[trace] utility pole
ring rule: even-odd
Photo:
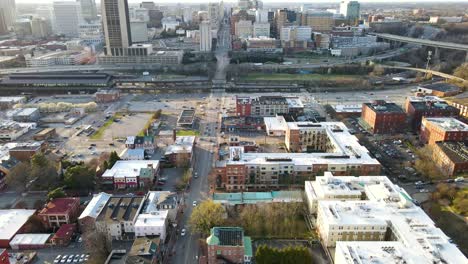
[[[431,58],[432,55],[432,51],[430,50],[429,49],[428,53],[426,65],[426,69],[425,78],[429,77],[428,76],[428,72],[427,72],[429,69],[429,65]]]

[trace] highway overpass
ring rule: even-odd
[[[379,38],[394,41],[408,43],[434,47],[447,49],[464,51],[468,52],[468,45],[448,42],[438,41],[428,40],[426,39],[414,38],[402,36],[390,34],[382,34],[376,33],[372,35],[374,35],[378,37]]]
[[[406,67],[400,66],[380,65],[381,67],[386,68],[395,69],[408,70],[421,72],[425,73],[429,73],[435,76],[438,76],[443,78],[457,81],[465,84],[468,83],[468,80],[448,74],[437,71],[424,69],[422,68]]]

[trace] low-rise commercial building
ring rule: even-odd
[[[47,228],[54,229],[58,229],[61,225],[66,224],[70,224],[76,221],[79,213],[80,199],[78,198],[56,198],[47,203],[45,207],[38,213],[38,218],[39,216]]]
[[[273,38],[265,37],[260,37],[258,38],[248,38],[245,40],[247,48],[246,50],[249,52],[258,52],[277,53],[281,53],[284,51],[281,47],[281,43],[280,41]]]
[[[36,210],[16,209],[7,209],[3,210],[0,210],[0,248],[8,248],[13,238],[16,234],[20,234],[24,229],[25,224],[28,222],[29,218],[35,214]]]
[[[15,143],[9,144],[9,156],[19,161],[25,162],[26,161],[30,161],[33,156],[42,152],[45,148],[43,142],[26,142],[22,143]]]
[[[402,131],[405,126],[406,120],[406,115],[401,108],[394,103],[389,103],[382,100],[378,100],[371,103],[364,103],[362,106],[362,110],[361,119],[368,125],[371,132],[375,134],[398,133]]]
[[[33,137],[34,140],[41,141],[48,140],[46,139],[52,138],[56,136],[56,132],[55,128],[46,128],[36,133]]]
[[[79,65],[86,64],[92,60],[92,54],[87,51],[57,51],[33,57],[29,55],[25,55],[26,63],[26,67],[48,67],[60,65]]]
[[[14,121],[4,120],[0,120],[0,139],[11,141],[17,140],[20,137],[25,134],[30,130],[36,128],[36,123],[19,123]]]
[[[107,103],[114,102],[120,99],[120,92],[117,90],[100,90],[95,93],[96,102],[101,103]]]
[[[13,96],[11,97],[0,97],[0,109],[3,110],[11,108],[15,105],[17,104],[21,104],[26,102],[26,97],[20,96]]]
[[[264,119],[266,134],[269,136],[281,137],[286,135],[286,132],[288,124],[283,116],[278,116],[274,117],[264,117]]]
[[[443,97],[452,96],[456,95],[461,92],[461,90],[458,86],[448,83],[442,82],[438,82],[440,83],[426,84],[422,84],[418,85],[417,90],[420,93],[431,95],[439,97]]]
[[[159,160],[118,160],[111,169],[108,169],[103,173],[102,178],[103,184],[109,185],[113,185],[115,189],[138,188],[147,187],[151,187],[154,183],[159,173]]]
[[[97,218],[106,205],[109,200],[113,195],[102,192],[98,194],[95,194],[91,200],[78,218],[78,221],[80,229],[83,233],[86,230],[91,229],[95,226],[95,222]]]
[[[424,143],[430,144],[431,145],[441,141],[464,141],[468,139],[468,125],[454,118],[445,118],[423,117],[421,127],[420,136],[420,140]]]
[[[38,108],[16,108],[18,109],[11,110],[9,113],[14,121],[19,122],[37,122],[40,118],[41,116]]]
[[[46,248],[50,238],[53,234],[18,234],[11,240],[10,245],[10,247],[14,250],[28,250]]]
[[[302,196],[303,193],[300,191],[273,191],[271,192],[250,192],[228,193],[213,193],[212,198],[214,203],[219,203],[225,206],[231,206],[247,204],[253,204],[276,203],[297,203],[303,201]]]
[[[72,224],[64,224],[60,226],[60,227],[53,236],[50,241],[53,245],[59,246],[63,246],[65,247],[69,245],[76,230],[76,224],[74,223]]]
[[[149,64],[172,65],[178,65],[182,63],[183,55],[184,51],[161,51],[153,52],[151,46],[151,51],[147,53],[141,55],[127,56],[97,56],[98,64],[103,65],[129,64]],[[141,43],[137,45],[142,45]]]
[[[208,264],[216,264],[221,262],[236,263],[242,263],[246,264],[251,263],[253,254],[251,238],[244,235],[243,229],[239,227],[213,227],[210,232],[211,232],[210,236],[206,240],[208,247],[208,257],[207,255]]]
[[[136,263],[141,264],[152,264],[157,263],[161,253],[161,241],[163,240],[158,237],[154,238],[139,237],[135,239],[130,250],[127,255],[125,262],[127,264],[132,264]]]
[[[449,176],[453,176],[459,173],[464,173],[468,172],[468,141],[465,140],[464,142],[437,142],[432,146],[433,150],[433,160],[436,165],[445,175]]]
[[[448,104],[443,100],[438,97],[434,96],[413,96],[407,98],[405,104],[405,111],[407,114],[409,119],[410,125],[413,130],[418,131],[420,128],[423,117],[458,117],[460,110]]]

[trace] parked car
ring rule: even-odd
[[[181,236],[185,236],[186,232],[186,229],[185,228],[181,230]]]

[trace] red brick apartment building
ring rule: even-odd
[[[58,229],[61,225],[65,224],[69,224],[75,222],[78,216],[79,212],[80,198],[56,198],[51,201],[40,211],[38,215],[42,220],[45,224],[47,228]]]
[[[439,118],[423,117],[422,122],[420,133],[420,138],[423,143],[426,143],[431,145],[437,143],[435,142],[450,141],[455,142],[468,140],[468,125],[454,118]]]
[[[362,107],[362,112],[361,117],[363,121],[369,125],[371,132],[375,134],[379,134],[398,133],[402,131],[406,122],[406,115],[401,108],[394,103],[389,103],[382,100],[377,100],[371,103],[364,103]]]
[[[433,96],[415,96],[413,97],[407,97],[405,104],[405,111],[407,114],[409,119],[409,123],[411,127],[414,131],[419,131],[423,117],[458,117],[460,110],[448,104],[443,100],[437,97]]]
[[[6,249],[0,249],[0,264],[10,264],[9,259],[8,253]]]
[[[244,236],[244,232],[242,228],[238,227],[213,227],[211,230],[211,235],[206,240],[208,249],[207,264],[214,264],[229,263],[238,264],[251,263],[252,255],[252,249],[251,238],[247,236]]]
[[[444,174],[444,176],[453,176],[459,173],[464,173],[468,172],[468,140],[463,142],[436,142],[433,146],[433,159],[436,165]]]

